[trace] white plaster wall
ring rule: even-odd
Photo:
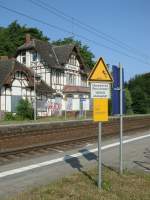
[[[12,89],[8,88],[6,90],[6,95],[11,95],[11,90]]]
[[[27,87],[28,86],[28,82],[25,80],[23,80],[22,83],[22,87]]]
[[[26,89],[23,88],[22,91],[22,96],[26,96]]]
[[[12,87],[12,95],[19,95],[17,96],[21,95],[21,88],[17,87]]]
[[[18,62],[21,62],[21,58],[20,54],[19,54],[16,59]]]
[[[78,71],[79,71],[79,66],[75,66],[70,64],[66,64],[65,67],[65,69],[69,70],[73,71],[71,70]]]
[[[21,84],[19,80],[15,79],[12,84],[12,86],[13,86],[16,87],[14,86],[21,87]]]
[[[6,96],[6,112],[11,112],[11,96]]]
[[[78,111],[80,108],[80,99],[73,99],[72,104],[73,102],[72,110],[74,111]]]
[[[46,73],[46,82],[49,86],[50,84],[50,73]]]
[[[89,99],[85,99],[85,101],[83,101],[83,110],[87,110],[86,111],[90,110],[90,103]]]
[[[4,111],[5,111],[5,96],[1,96],[1,110]]]
[[[30,51],[26,51],[26,66],[29,67],[30,67],[31,59],[31,55]]]
[[[34,97],[35,95],[34,90],[31,91],[31,96]]]
[[[78,86],[81,86],[81,75],[79,73],[78,80]]]
[[[62,99],[62,110],[65,110],[66,104],[66,100],[64,99]]]
[[[78,94],[74,94],[73,97],[75,98],[79,98],[79,95]]]
[[[31,96],[31,92],[28,88],[27,91],[27,96]]]

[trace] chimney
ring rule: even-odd
[[[0,60],[8,60],[8,56],[0,56]]]
[[[31,40],[30,33],[29,35],[27,32],[26,37],[25,43],[28,44],[29,44]]]

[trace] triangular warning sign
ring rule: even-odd
[[[103,81],[112,82],[113,80],[111,74],[110,74],[104,61],[103,58],[100,58],[95,65],[90,74],[88,78],[88,81],[94,82],[95,81],[99,82],[100,80],[100,82]]]

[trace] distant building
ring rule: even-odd
[[[89,110],[90,104],[89,98],[90,90],[88,86],[87,79],[88,70],[84,63],[83,59],[81,55],[78,47],[74,44],[65,45],[61,46],[54,46],[47,42],[35,39],[30,39],[30,35],[27,33],[25,43],[17,49],[16,62],[14,63],[20,63],[20,68],[28,70],[31,75],[26,79],[29,79],[32,75],[32,87],[29,83],[31,81],[27,81],[29,90],[33,93],[33,88],[34,80],[33,75],[35,71],[36,77],[39,77],[40,81],[36,79],[36,87],[39,87],[39,83],[43,84],[43,87],[39,92],[36,88],[37,103],[37,107],[38,115],[43,115],[41,116],[56,114],[61,114],[65,110],[70,111]],[[19,99],[23,95],[19,93],[19,97],[15,97]],[[35,98],[31,94],[30,99]],[[4,110],[7,111],[7,109]]]

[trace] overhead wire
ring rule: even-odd
[[[68,15],[54,7],[49,4],[46,3],[41,0],[38,0],[38,2],[34,0],[29,0],[27,1],[41,8],[46,10],[52,14],[53,14],[58,17],[62,19],[70,22],[71,24],[72,22],[72,18],[74,19],[73,24],[89,32],[90,33],[94,34],[98,37],[119,47],[127,50],[131,53],[139,57],[140,56],[145,57],[147,60],[149,56],[145,54],[140,52],[134,48],[132,47],[131,47],[123,42],[114,38],[111,36],[101,31],[96,29],[96,28],[89,25],[73,17]]]
[[[57,26],[44,21],[40,19],[36,18],[32,16],[30,16],[24,13],[5,6],[0,4],[0,7],[8,11],[16,14],[27,18],[37,22],[48,26],[54,29],[67,33],[72,34],[72,32],[63,28],[61,28]],[[85,41],[92,42],[94,44],[99,46],[110,50],[123,55],[128,57],[145,64],[148,65],[150,65],[150,63],[144,61],[140,59],[137,59],[137,58],[126,53],[116,49],[103,44],[88,38],[82,35],[75,33],[73,34],[80,38],[84,39]]]

